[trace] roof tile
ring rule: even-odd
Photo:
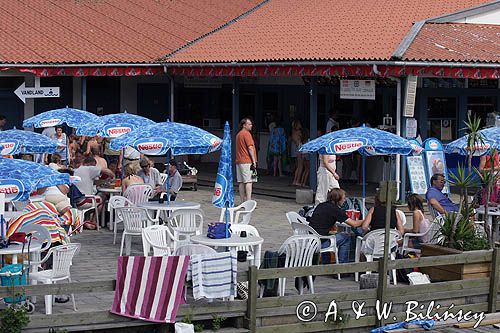
[[[458,24],[454,23],[440,24],[426,23],[421,29],[412,43],[405,53],[402,59],[420,61],[429,60],[433,61],[492,62],[500,63],[500,26],[496,25],[472,24]]]
[[[4,63],[151,63],[191,41],[210,32],[258,5],[263,0],[242,0],[234,1],[210,0],[82,0],[62,1],[40,0],[0,0],[0,34],[2,42],[0,46],[0,62]]]
[[[244,18],[200,40],[172,55],[167,62],[249,62],[319,60],[384,60],[389,59],[414,22],[471,7],[488,2],[484,0],[397,0],[345,0],[341,1],[313,0],[272,0]]]

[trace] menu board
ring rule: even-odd
[[[445,157],[442,144],[438,139],[434,138],[428,138],[424,143],[424,154],[426,162],[427,170],[427,177],[429,181],[433,174],[440,173],[444,174],[446,181],[445,185],[442,191],[444,193],[449,193],[448,174]]]
[[[407,156],[406,158],[410,184],[412,193],[423,195],[427,192],[428,186],[427,181],[427,177],[424,164],[423,158],[420,154],[420,156]]]

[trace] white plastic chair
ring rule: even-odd
[[[302,224],[304,223],[290,222],[295,235],[313,235],[317,237],[322,241],[330,240],[330,246],[322,249],[320,244],[320,253],[332,252],[335,253],[335,258],[336,264],[339,264],[338,249],[336,243],[336,235],[323,236],[318,234],[313,228],[308,225]],[[341,278],[340,273],[338,273],[337,276],[340,281]]]
[[[132,236],[142,236],[142,229],[148,226],[153,224],[155,222],[149,216],[146,209],[137,207],[122,207],[117,209],[118,213],[122,216],[124,226],[124,230],[122,236],[120,251],[120,257],[123,253],[123,248],[126,240],[127,241],[126,248],[126,255],[130,255],[131,241]]]
[[[249,224],[251,221],[251,216],[257,205],[257,202],[254,200],[247,200],[238,206],[231,208],[227,208],[229,212],[229,221],[231,224],[235,224],[239,223],[244,224]],[[226,221],[225,216],[226,212],[226,208],[223,208],[220,215],[219,221]]]
[[[358,236],[356,243],[355,262],[360,262],[360,256],[362,252],[365,255],[367,262],[371,262],[375,259],[382,258],[384,255],[384,245],[385,229],[377,229],[368,233],[362,238]],[[396,256],[395,256],[398,246],[397,241],[402,238],[400,234],[397,230],[391,229],[389,237],[389,252],[391,260],[395,260]],[[392,273],[393,284],[397,285],[396,270],[393,268]],[[355,272],[355,281],[358,281],[359,277],[359,273]]]
[[[191,256],[197,254],[212,254],[217,253],[214,249],[208,246],[200,244],[183,244],[185,245],[181,245],[174,251],[173,255],[176,256],[182,255]]]
[[[252,225],[242,224],[235,224],[231,226],[232,235],[233,234],[240,235],[242,231],[246,231],[247,237],[254,236],[260,237],[258,230],[253,226]],[[236,251],[247,251],[247,260],[249,261],[250,265],[255,265],[255,260],[256,254],[254,253],[254,247],[252,246],[241,246],[236,248]],[[260,250],[260,247],[255,247],[255,248],[259,248]],[[260,253],[259,256],[257,257],[260,257]]]
[[[296,212],[295,211],[291,211],[287,213],[286,212],[286,216],[288,221],[292,226],[292,222],[301,223],[307,225],[309,225],[309,222],[302,216]]]
[[[153,191],[152,187],[150,185],[146,184],[137,184],[133,185],[130,185],[125,191],[123,195],[126,198],[136,205],[146,202],[152,197]]]
[[[165,256],[171,255],[171,249],[169,245],[169,233],[171,233],[168,226],[158,225],[153,225],[142,229],[142,237],[144,256],[148,256],[150,247],[152,247],[154,256]]]
[[[429,227],[426,232],[420,233],[405,233],[403,237],[403,243],[400,249],[400,253],[403,254],[407,252],[412,252],[419,253],[422,251],[419,249],[413,248],[409,246],[410,237],[422,237],[427,236],[429,239],[429,244],[436,244],[440,242],[440,234],[439,229],[443,222],[443,216],[440,215],[431,222]]]
[[[69,243],[71,244],[57,246],[50,249],[42,260],[38,262],[32,262],[32,264],[40,265],[48,260],[52,255],[52,268],[40,271],[30,273],[29,277],[32,284],[36,284],[40,282],[44,284],[52,284],[60,281],[67,280],[71,283],[70,271],[70,267],[72,264],[73,257],[80,251],[80,244],[76,243]],[[48,315],[52,314],[52,301],[53,295],[45,295],[45,304],[46,314]],[[74,294],[71,295],[74,311],[77,311]]]
[[[48,229],[42,225],[30,223],[31,224],[25,224],[18,229],[18,232],[31,233],[32,237],[31,236],[32,241],[37,241],[42,243],[42,247],[38,253],[46,252],[51,246],[52,239],[50,233]]]
[[[204,215],[203,211],[200,209],[177,209],[171,213],[171,215],[169,218],[169,224],[172,228],[174,237],[178,239],[184,239],[189,242],[190,236],[197,235],[201,235],[203,227]]]
[[[166,181],[168,178],[168,174],[166,173],[160,173],[160,179],[162,187],[164,184],[165,186]]]
[[[396,209],[396,214],[398,214],[402,222],[403,227],[407,222],[406,216],[404,212],[402,210]]]
[[[96,228],[98,230],[100,229],[99,216],[98,206],[96,198],[96,196],[92,195],[85,195],[85,199],[91,199],[92,205],[88,208],[77,208],[80,216],[80,221],[81,219],[82,223],[85,221],[85,214],[90,211],[95,210]]]
[[[135,206],[131,201],[126,198],[122,196],[115,195],[109,199],[110,217],[111,220],[110,223],[112,226],[114,235],[113,238],[113,245],[116,244],[117,228],[117,224],[124,222],[121,214],[118,210],[118,208],[125,207],[133,207]]]
[[[295,235],[288,238],[279,249],[279,254],[284,254],[286,255],[284,267],[303,267],[312,266],[312,263],[314,254],[319,252],[320,248],[320,242],[319,238],[313,235]],[[285,295],[286,278],[279,278],[279,283],[278,288],[280,297]],[[314,294],[314,288],[312,276],[307,277],[311,294]],[[299,283],[299,293],[303,295],[303,288],[302,283]]]

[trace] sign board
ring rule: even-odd
[[[405,96],[404,115],[406,117],[414,117],[415,101],[416,94],[417,90],[417,85],[418,77],[413,75],[409,75],[406,82],[406,92]]]
[[[60,97],[60,87],[33,87],[25,88],[25,81],[13,92],[25,103],[27,98],[56,98]]]
[[[371,100],[375,100],[375,80],[340,80],[340,99],[354,99]]]
[[[406,156],[407,167],[409,178],[410,185],[412,193],[420,194],[424,196],[428,188],[428,179],[425,168],[424,160],[422,154],[423,148],[417,140],[408,140],[414,149],[412,156]]]
[[[406,118],[406,138],[416,138],[417,136],[417,128],[418,124],[416,119],[414,118]]]
[[[440,173],[444,174],[446,181],[445,185],[442,192],[445,193],[449,193],[448,174],[444,152],[442,143],[438,139],[434,138],[429,138],[423,142],[424,149],[424,153],[426,164],[427,174],[427,178],[429,181],[433,174]]]

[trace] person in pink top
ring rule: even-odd
[[[319,155],[320,165],[317,172],[317,186],[315,203],[318,204],[327,201],[327,195],[330,190],[334,188],[340,188],[338,180],[339,180],[339,176],[336,172],[336,155]]]

